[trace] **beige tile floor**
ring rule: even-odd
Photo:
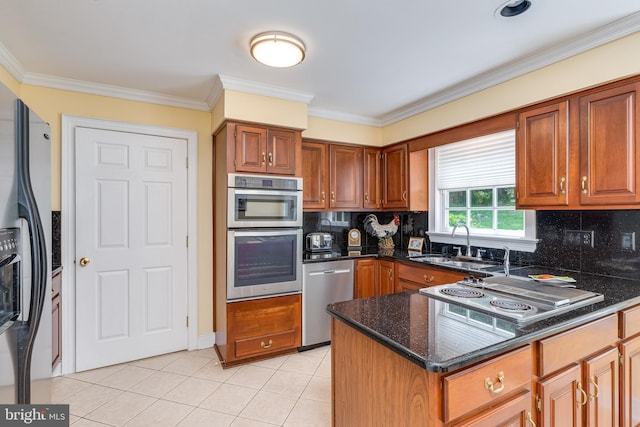
[[[179,352],[54,378],[53,383],[53,402],[70,404],[71,424],[75,427],[96,426],[159,427],[168,426],[209,427],[330,426],[330,346],[223,370],[213,349]]]

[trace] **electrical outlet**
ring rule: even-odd
[[[567,245],[583,247],[594,247],[594,231],[574,230],[565,230],[564,243]]]
[[[621,249],[634,251],[636,250],[635,237],[635,232],[622,232],[621,235]]]

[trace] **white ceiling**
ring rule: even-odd
[[[640,30],[640,0],[535,0],[527,13],[510,19],[497,18],[494,13],[505,0],[268,0],[0,0],[0,63],[22,82],[27,83],[203,109],[207,109],[222,87],[307,101],[312,115],[376,125],[385,124],[524,73],[617,38]],[[271,69],[254,61],[247,50],[251,36],[267,30],[287,31],[298,35],[308,47],[305,62],[289,69]]]

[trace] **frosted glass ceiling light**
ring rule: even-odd
[[[303,42],[297,37],[291,34],[282,32],[273,31],[261,33],[253,37],[250,43],[250,51],[253,58],[263,64],[273,67],[290,67],[298,64],[304,60],[305,56],[305,47]]]

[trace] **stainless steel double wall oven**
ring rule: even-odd
[[[231,301],[283,294],[300,293],[302,285],[302,202],[302,178],[260,175],[251,175],[229,174],[227,193],[227,248],[228,252],[227,285],[227,300]]]

